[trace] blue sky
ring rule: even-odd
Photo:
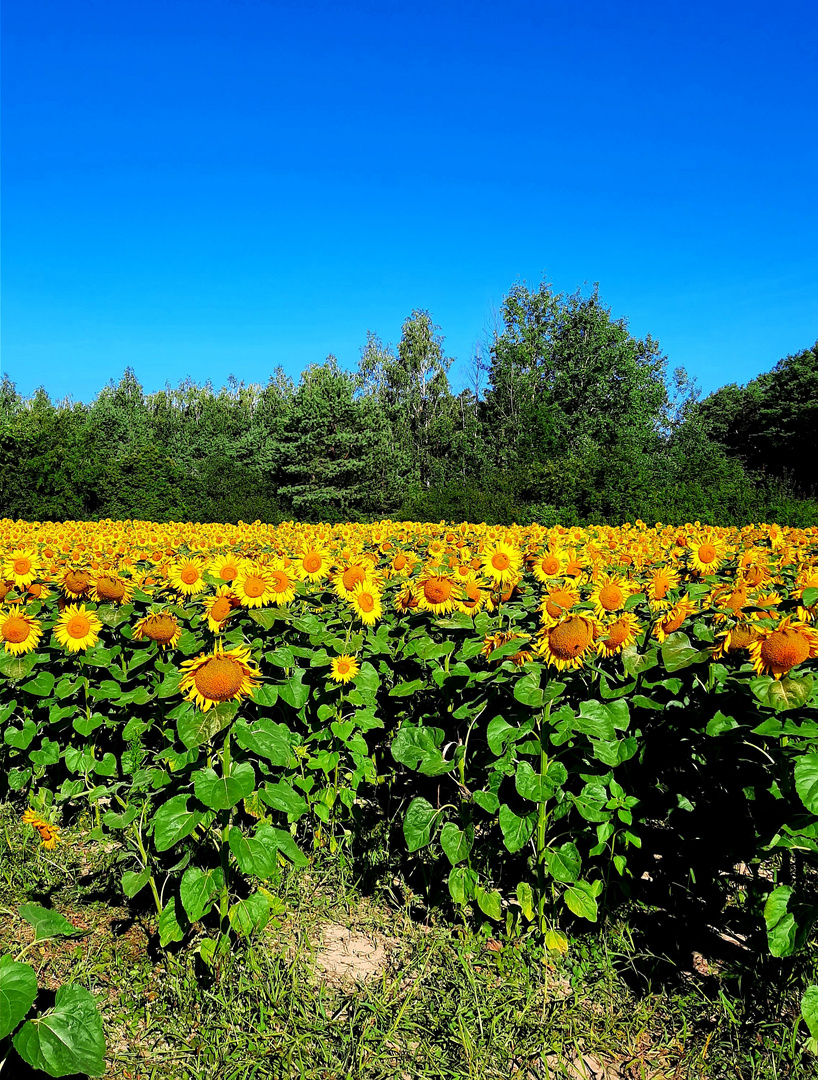
[[[768,3],[634,2],[329,2],[325,0],[4,0],[2,30],[2,368],[26,394],[42,383],[53,396],[86,400],[130,364],[148,391],[183,378],[264,382],[278,363],[292,376],[331,353],[354,368],[369,329],[393,343],[412,308],[428,309],[445,336],[455,386],[513,282],[547,279],[563,292],[598,280],[602,299],[636,334],[657,337],[672,367],[682,363],[706,389],[750,378],[818,338],[818,9],[813,1]]]

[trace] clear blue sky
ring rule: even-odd
[[[87,399],[130,364],[149,391],[189,375],[221,385],[229,375],[263,383],[278,363],[292,375],[331,352],[354,368],[368,328],[393,343],[412,308],[429,309],[445,336],[454,383],[515,279],[536,285],[544,274],[561,292],[599,281],[601,299],[639,335],[650,334],[707,389],[751,377],[818,338],[818,10],[815,0],[741,3],[662,0],[609,2],[320,0],[5,0],[3,5],[2,367],[26,394],[42,383],[52,395]]]

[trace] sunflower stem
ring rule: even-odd
[[[223,873],[223,878],[220,901],[220,913],[221,931],[225,932],[228,919],[229,905],[229,837],[231,813],[228,809],[223,820],[221,837],[220,860]],[[222,755],[222,774],[225,778],[230,774],[231,764],[230,729],[228,728],[224,741]]]
[[[545,863],[544,856],[546,848],[545,842],[548,822],[547,799],[541,798],[538,805],[537,840],[536,844],[538,888],[538,920],[540,937],[543,942],[546,930],[545,899]],[[549,764],[545,746],[545,731],[550,715],[552,700],[548,700],[539,727],[540,753],[540,775],[541,783],[546,774]]]

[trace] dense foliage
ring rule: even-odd
[[[0,514],[24,520],[135,518],[162,521],[363,521],[389,517],[494,523],[700,520],[721,525],[762,520],[804,525],[816,521],[809,451],[818,403],[818,347],[786,359],[746,387],[726,386],[700,403],[694,386],[681,370],[671,373],[656,341],[634,339],[623,320],[614,320],[594,289],[590,295],[561,295],[543,283],[536,291],[518,283],[505,299],[492,341],[472,362],[468,387],[454,395],[449,382],[452,363],[428,312],[416,310],[406,320],[396,349],[369,335],[356,372],[342,370],[333,356],[305,370],[296,384],[278,368],[264,387],[232,379],[218,392],[190,381],[147,395],[130,370],[88,404],[51,401],[43,388],[25,400],[6,377],[0,387]]]

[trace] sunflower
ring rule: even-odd
[[[544,618],[553,619],[558,619],[578,603],[580,598],[579,593],[573,585],[565,585],[564,587],[552,588],[540,604],[540,611]]]
[[[0,640],[4,642],[6,652],[15,655],[21,655],[33,649],[37,646],[42,635],[42,630],[40,622],[27,614],[24,607],[17,605],[11,606],[6,612],[0,607]]]
[[[9,555],[3,564],[2,569],[4,578],[11,581],[20,589],[24,589],[34,580],[40,568],[40,563],[34,550],[18,548]]]
[[[624,648],[632,644],[643,628],[636,617],[632,612],[622,612],[613,621],[603,624],[596,644],[598,655],[608,657],[621,653]]]
[[[77,568],[67,567],[59,578],[62,591],[68,598],[77,599],[87,596],[92,586],[92,574],[87,568]]]
[[[273,601],[275,593],[269,568],[263,567],[256,563],[245,563],[233,583],[233,590],[242,607],[248,608],[265,606]]]
[[[99,602],[120,604],[129,604],[133,596],[133,587],[114,571],[105,571],[96,575],[94,579],[91,594],[93,598]]]
[[[203,576],[204,566],[201,560],[194,558],[182,558],[170,566],[167,573],[168,580],[175,591],[186,597],[196,595],[204,590],[206,586]]]
[[[93,609],[89,609],[84,605],[67,605],[59,616],[54,632],[57,641],[71,652],[83,651],[97,644],[102,624]]]
[[[726,544],[712,533],[707,535],[696,537],[690,541],[689,548],[690,565],[699,573],[703,575],[714,575],[725,558],[726,550]]]
[[[332,577],[332,585],[334,590],[339,597],[349,601],[356,585],[364,581],[371,573],[371,565],[360,559],[352,563],[347,561],[345,565],[340,566]]]
[[[759,629],[757,639],[749,644],[749,650],[752,664],[758,675],[769,674],[778,680],[793,668],[807,660],[818,656],[818,632],[805,623],[787,617],[774,629]]]
[[[175,647],[182,636],[182,630],[175,615],[166,611],[162,611],[149,614],[138,621],[134,627],[133,636],[137,639],[141,640],[146,638],[154,642],[163,650]]]
[[[299,578],[315,583],[319,582],[328,576],[332,567],[332,560],[329,554],[325,549],[311,545],[299,556],[295,563],[296,572]]]
[[[238,576],[241,569],[243,560],[236,553],[226,553],[218,556],[209,563],[208,569],[211,574],[222,582],[228,584],[232,583]]]
[[[674,567],[665,566],[657,569],[652,572],[646,588],[646,593],[652,610],[663,610],[670,606],[671,602],[667,597],[668,592],[679,587],[681,583],[679,574]]]
[[[481,587],[483,583],[472,570],[465,579],[460,582],[461,593],[460,598],[456,605],[457,609],[468,615],[474,616],[486,605],[488,595],[486,590]]]
[[[499,631],[484,638],[484,645],[481,651],[483,656],[490,659],[492,652],[511,641],[519,640],[521,648],[516,652],[492,662],[499,663],[505,659],[510,661],[517,667],[521,667],[525,663],[533,660],[533,652],[523,647],[530,639],[530,634],[508,631]]]
[[[417,557],[413,552],[409,551],[398,550],[392,557],[389,568],[391,573],[403,577],[409,577],[417,564]]]
[[[32,826],[39,834],[44,848],[51,850],[55,848],[60,839],[60,831],[59,827],[48,822],[41,818],[33,810],[29,809],[24,812],[22,819],[23,822]]]
[[[244,646],[225,651],[217,645],[212,653],[203,653],[195,658],[181,663],[182,677],[179,684],[179,691],[203,711],[227,701],[239,700],[249,696],[260,681],[260,672],[250,662],[250,650]]]
[[[536,651],[545,661],[561,670],[577,669],[583,665],[583,658],[588,651],[593,648],[595,637],[595,625],[592,616],[584,614],[569,615],[542,629],[540,633]]]
[[[687,617],[695,612],[695,606],[688,595],[685,595],[671,607],[667,609],[654,626],[654,634],[660,645],[671,634],[679,629]]]
[[[730,655],[746,651],[759,638],[759,627],[751,621],[747,620],[738,623],[730,629],[718,635],[713,653],[714,660],[720,660]]]
[[[360,667],[355,657],[346,654],[332,658],[331,669],[330,678],[335,682],[345,684],[352,680],[360,672]]]
[[[350,602],[357,615],[365,625],[372,626],[382,617],[382,600],[380,592],[371,580],[365,580],[355,585]]]
[[[535,579],[546,585],[552,578],[564,575],[568,560],[566,554],[560,550],[549,549],[544,551],[539,551],[534,555],[531,565],[531,569]]]
[[[626,601],[633,591],[632,587],[625,579],[604,573],[596,583],[589,598],[594,608],[595,613],[601,618],[612,612],[622,610]]]
[[[483,552],[481,560],[482,569],[491,580],[495,586],[506,584],[510,581],[516,581],[519,576],[522,563],[522,554],[520,549],[504,541],[498,541],[491,545]]]
[[[443,568],[439,567],[427,567],[421,574],[417,581],[417,593],[418,607],[431,612],[436,615],[445,615],[453,610],[460,597],[460,591],[456,586],[454,579]]]
[[[215,595],[209,596],[202,601],[209,629],[213,632],[218,634],[223,632],[226,622],[239,603],[238,599],[230,586],[225,584],[219,587]]]

